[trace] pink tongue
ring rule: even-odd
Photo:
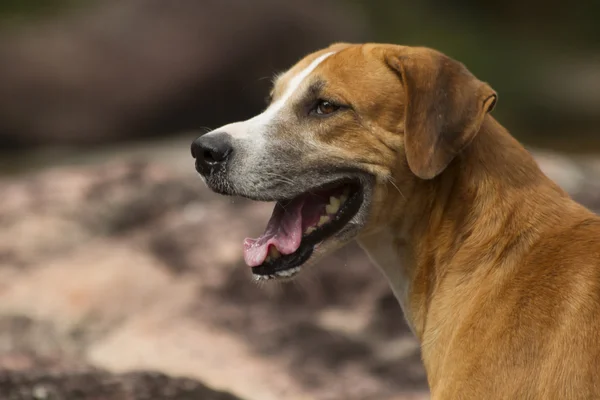
[[[299,248],[302,237],[302,208],[305,201],[305,197],[301,197],[295,199],[284,207],[279,204],[276,205],[264,233],[256,239],[248,238],[244,239],[244,258],[247,265],[251,267],[255,267],[261,265],[265,260],[268,254],[269,246],[273,245],[278,249],[281,254],[290,254],[294,252]]]

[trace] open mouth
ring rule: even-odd
[[[363,202],[363,191],[360,183],[356,180],[345,179],[304,193],[290,200],[278,201],[274,209],[265,231],[261,236],[255,239],[247,238],[244,242],[244,260],[252,269],[253,274],[258,279],[289,278],[299,272],[302,264],[309,260],[313,252],[318,245],[343,230],[358,212]]]

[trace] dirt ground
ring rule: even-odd
[[[88,400],[187,399],[302,400],[399,400],[428,398],[425,373],[420,360],[419,346],[404,322],[402,312],[382,277],[356,245],[351,245],[308,269],[295,284],[257,286],[242,260],[242,239],[262,231],[273,205],[217,196],[209,192],[195,175],[186,145],[160,148],[161,156],[113,153],[110,161],[50,168],[0,179],[0,384],[0,399],[84,399]],[[599,205],[595,183],[600,170],[596,161],[577,162],[554,154],[536,153],[546,172],[589,206]]]

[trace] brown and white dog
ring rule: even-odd
[[[215,192],[277,203],[264,235],[245,241],[244,257],[257,279],[290,279],[307,264],[356,238],[388,280],[414,333],[418,337],[433,399],[600,399],[600,218],[577,203],[541,172],[533,158],[489,113],[498,99],[491,87],[473,76],[462,64],[432,49],[380,44],[337,44],[308,56],[276,79],[270,105],[263,113],[247,121],[230,124],[198,138],[191,147],[196,167],[209,187]]]

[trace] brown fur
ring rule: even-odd
[[[320,95],[351,105],[352,111],[317,122],[308,122],[320,149],[305,162],[349,163],[378,177],[369,219],[357,239],[389,280],[422,347],[422,352],[433,399],[600,399],[600,218],[574,201],[540,171],[533,158],[489,113],[497,98],[490,86],[476,79],[459,63],[431,49],[372,44],[362,45],[337,44],[334,48],[337,52],[314,70],[314,78],[324,82]],[[307,57],[291,71],[302,69],[323,51]],[[275,97],[287,83],[284,74],[275,87]]]

